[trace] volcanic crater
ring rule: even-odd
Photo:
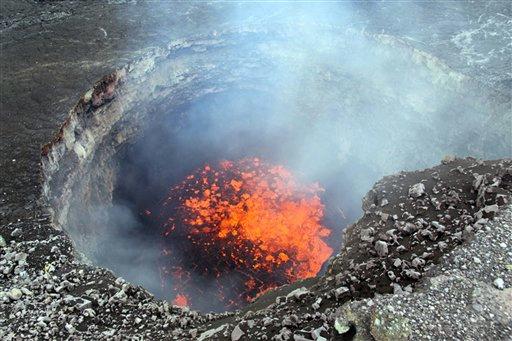
[[[309,33],[284,28],[276,32],[230,31],[173,42],[106,76],[81,98],[54,139],[43,148],[44,196],[56,226],[69,234],[82,261],[108,268],[132,282],[142,285],[158,297],[205,311],[222,311],[240,308],[270,288],[324,273],[328,257],[339,250],[343,229],[361,215],[360,199],[377,179],[385,174],[432,165],[448,153],[494,158],[505,154],[511,139],[500,119],[488,120],[489,115],[499,117],[508,104],[501,94],[447,67],[442,62],[391,37],[318,26],[317,30],[332,39],[317,42],[315,50],[307,49],[314,37]],[[291,239],[302,233],[299,244]],[[247,237],[257,229],[256,237]]]

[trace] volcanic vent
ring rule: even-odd
[[[354,31],[308,25],[305,30],[280,28],[277,32],[255,30],[226,32],[174,42],[107,76],[83,96],[53,141],[43,148],[44,197],[53,213],[54,226],[67,231],[83,261],[109,268],[133,283],[142,285],[158,297],[203,310],[237,309],[272,287],[321,274],[323,264],[340,245],[342,229],[360,214],[360,199],[378,178],[396,171],[431,166],[447,154],[493,158],[506,154],[510,145],[509,127],[488,117],[510,112],[506,97],[454,71],[436,59],[388,36],[371,36]]]

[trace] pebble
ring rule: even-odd
[[[301,287],[301,288],[296,289],[289,293],[286,297],[287,301],[288,300],[291,298],[301,299],[303,297],[309,293],[309,289],[308,291],[305,287]]]
[[[65,329],[67,330],[69,334],[73,334],[76,330],[72,325],[68,323],[68,324],[65,325]]]
[[[241,337],[245,334],[237,324],[233,330],[231,334],[231,339],[232,341],[236,341],[240,340]]]
[[[493,283],[495,287],[501,290],[503,290],[505,288],[504,281],[502,278],[496,278]]]
[[[21,235],[22,233],[21,229],[19,228],[17,228],[11,232],[11,237],[17,237]]]
[[[334,326],[337,332],[341,335],[349,331],[350,327],[350,325],[349,325],[343,321],[337,318],[335,321],[335,322]]]
[[[31,291],[28,289],[24,287],[22,287],[21,290],[24,295],[31,296],[33,295],[32,291]]]
[[[375,249],[377,253],[380,257],[383,257],[387,255],[388,253],[388,245],[386,242],[378,240],[375,244]]]
[[[381,219],[384,223],[385,222],[389,219],[389,214],[385,213],[381,213]]]
[[[489,213],[494,213],[498,212],[499,209],[497,204],[492,204],[494,205],[489,205],[484,207],[483,210],[484,212]]]
[[[92,307],[92,302],[89,300],[84,299],[82,300],[84,301],[77,305],[77,307],[80,311],[84,311],[84,310]]]
[[[20,289],[16,288],[12,288],[9,292],[7,296],[13,300],[17,300],[21,298],[23,294],[23,293]]]
[[[417,257],[413,259],[411,265],[412,263],[412,266],[416,268],[421,267],[425,265],[425,260],[421,258]]]
[[[425,192],[425,187],[423,183],[417,183],[409,188],[409,195],[412,197],[417,198],[422,196]]]
[[[335,292],[335,297],[338,299],[341,295],[349,291],[350,290],[346,287],[342,286],[343,287],[336,288],[334,294]]]

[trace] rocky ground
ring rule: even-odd
[[[269,293],[241,312],[220,314],[202,314],[155,300],[145,289],[127,283],[106,270],[84,265],[73,259],[71,244],[66,235],[58,231],[45,235],[40,234],[41,226],[49,223],[45,215],[3,226],[0,230],[2,248],[0,261],[1,283],[0,333],[3,339],[25,338],[136,339],[144,338],[155,339],[299,340],[358,339],[392,340],[407,339],[472,339],[505,340],[512,332],[512,233],[512,207],[509,202],[512,188],[512,160],[480,161],[473,159],[453,159],[449,157],[442,164],[434,168],[386,177],[377,183],[364,199],[364,216],[347,230],[343,250],[332,259],[326,275],[316,280],[297,284]]]

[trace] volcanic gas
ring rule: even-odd
[[[164,286],[168,286],[174,296],[174,304],[194,304],[194,296],[203,294],[199,286],[187,284],[198,276],[213,279],[216,284],[216,300],[227,309],[239,307],[272,288],[298,280],[315,276],[333,251],[324,240],[332,231],[321,223],[325,211],[319,195],[323,190],[317,183],[303,184],[291,171],[280,165],[274,165],[258,158],[246,158],[234,161],[223,160],[214,165],[206,164],[189,175],[180,183],[172,187],[153,215],[161,228],[163,243],[161,263],[161,272]]]

